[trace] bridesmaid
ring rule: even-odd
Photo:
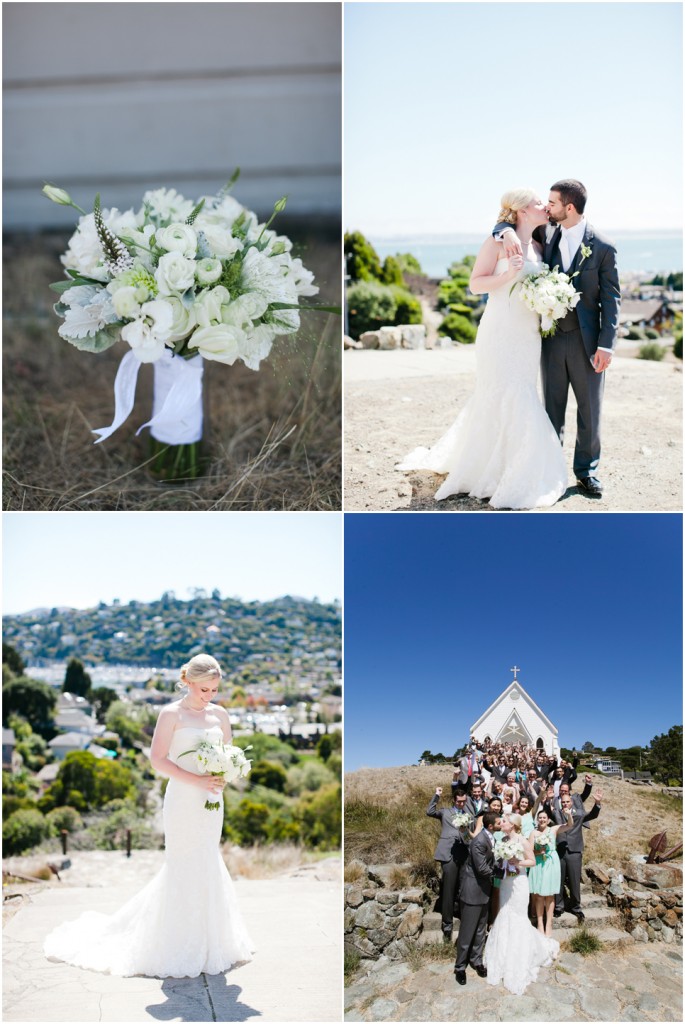
[[[566,824],[550,826],[550,818],[545,810],[541,810],[538,815],[536,828],[531,834],[536,860],[535,866],[531,867],[528,877],[530,891],[533,896],[538,931],[550,938],[552,937],[553,914],[555,898],[561,887],[561,870],[556,845],[557,835],[573,826],[573,817],[570,811],[566,811]]]

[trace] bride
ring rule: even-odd
[[[222,973],[238,962],[250,961],[253,949],[240,913],[234,887],[219,850],[223,818],[223,777],[197,774],[187,754],[202,740],[231,743],[231,732],[228,712],[211,702],[217,694],[222,671],[214,657],[198,653],[181,670],[181,682],[187,689],[185,696],[160,710],[151,747],[151,762],[156,771],[169,778],[164,800],[165,863],[161,870],[143,890],[111,916],[90,911],[50,932],[44,944],[44,954],[74,965],[120,976],[185,977]],[[207,810],[204,803],[209,798],[220,803],[219,810]]]
[[[475,392],[454,423],[432,449],[417,448],[398,465],[399,470],[427,469],[447,476],[435,495],[437,501],[462,492],[479,499],[487,498],[492,508],[526,509],[552,506],[566,491],[567,471],[561,444],[537,393],[541,348],[539,317],[520,302],[515,283],[542,266],[540,245],[532,238],[534,229],[549,222],[544,202],[530,189],[519,188],[503,195],[499,220],[513,225],[522,247],[523,257],[502,258],[502,246],[491,236],[483,243],[470,279],[471,292],[489,296],[479,327],[476,340],[477,379]]]
[[[502,881],[500,888],[500,910],[487,938],[483,958],[489,984],[496,985],[501,981],[508,990],[517,995],[522,994],[528,985],[536,980],[540,967],[550,964],[559,954],[559,942],[544,935],[531,924],[528,917],[529,889],[526,868],[535,866],[536,861],[532,843],[521,834],[521,815],[512,814],[503,817],[501,827],[507,839],[518,839],[523,849],[523,856],[512,862],[515,874],[507,874]]]

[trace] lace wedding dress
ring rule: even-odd
[[[477,379],[475,392],[451,427],[431,449],[417,448],[396,467],[401,470],[425,469],[448,476],[435,495],[437,501],[461,492],[480,499],[488,498],[492,508],[528,509],[553,505],[566,490],[567,472],[562,447],[538,395],[537,386],[541,349],[538,317],[523,304],[516,289],[510,294],[511,284],[506,284],[490,294],[478,330],[476,342]],[[541,263],[526,260],[518,279],[540,268]],[[494,274],[500,275],[508,270],[508,260],[499,259]]]
[[[547,938],[532,925],[528,918],[529,892],[528,879],[524,869],[519,868],[519,874],[503,878],[500,890],[500,909],[488,936],[484,950],[483,961],[487,969],[487,982],[495,986],[501,981],[508,990],[517,995],[522,994],[527,986],[536,980],[540,967],[550,964],[559,953],[559,944],[556,940]]]
[[[52,931],[44,942],[45,955],[74,965],[120,976],[187,977],[222,973],[236,963],[250,960],[253,949],[240,913],[234,885],[218,850],[224,810],[205,810],[206,791],[170,778],[164,800],[165,865],[143,889],[112,916],[90,911]],[[178,758],[205,738],[222,739],[221,728],[202,729],[184,726],[174,731],[168,757],[189,772],[195,771],[190,758]],[[221,795],[211,797],[221,803]]]

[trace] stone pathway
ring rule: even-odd
[[[541,970],[536,981],[520,996],[511,995],[501,985],[492,986],[468,969],[466,988],[456,986],[452,961],[436,961],[425,964],[415,971],[407,964],[381,958],[367,976],[356,979],[345,991],[345,1021],[654,1021],[682,1021],[682,947],[634,943],[584,958],[578,953],[562,952],[555,964]]]

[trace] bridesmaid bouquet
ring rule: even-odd
[[[550,838],[546,833],[536,839],[534,843],[534,853],[538,856],[543,856],[546,858],[551,856],[551,847]]]
[[[555,333],[557,321],[565,316],[578,303],[581,293],[572,286],[570,277],[557,269],[551,270],[544,264],[542,269],[525,276],[521,281],[520,298],[529,309],[541,317],[541,337],[548,337]]]
[[[246,757],[243,748],[230,744],[214,744],[205,739],[195,748],[183,753],[178,756],[192,755],[196,769],[202,774],[209,774],[217,776],[222,776],[229,782],[235,781],[239,778],[245,778],[251,770],[251,761]],[[209,810],[216,810],[220,809],[220,803],[207,800],[203,806]]]
[[[231,365],[239,359],[255,371],[268,355],[275,338],[299,330],[301,309],[316,308],[336,313],[331,307],[302,305],[301,299],[318,293],[312,273],[291,255],[292,241],[269,228],[275,216],[285,208],[286,197],[277,200],[271,218],[264,224],[229,194],[238,176],[238,171],[218,194],[192,202],[170,188],[145,192],[139,210],[102,209],[98,194],[91,214],[81,210],[64,190],[47,184],[42,192],[54,202],[77,209],[82,215],[62,259],[67,279],[49,286],[60,295],[54,309],[63,320],[58,335],[82,351],[100,353],[122,340],[130,347],[122,360],[114,383],[115,411],[112,425],[94,430],[101,443],[123,424],[133,409],[137,376],[141,363],[155,364],[155,392],[152,418],[147,422],[153,438],[165,445],[194,447],[203,435],[202,390],[203,359]],[[190,463],[186,475],[198,476],[197,466]]]

